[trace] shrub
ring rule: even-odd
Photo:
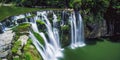
[[[21,41],[16,41],[13,46],[12,49],[12,53],[15,54],[17,53],[18,49],[21,45]]]

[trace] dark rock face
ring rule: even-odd
[[[107,34],[114,35],[120,34],[120,13],[116,12],[118,11],[118,9],[114,9],[114,8],[110,6],[105,14],[104,18],[106,19],[107,29]]]
[[[3,33],[3,27],[1,23],[0,24],[0,33]]]
[[[109,7],[107,11],[104,15],[104,19],[102,20],[98,20],[100,21],[93,20],[93,23],[89,22],[85,22],[84,24],[85,26],[85,37],[88,38],[93,38],[102,37],[111,36],[120,35],[120,13],[117,13],[117,9],[115,9],[111,7]]]
[[[106,27],[107,28],[105,20],[100,20],[100,21],[92,23],[87,23],[83,24],[85,25],[85,37],[88,38],[95,38],[103,36],[106,36],[107,31]]]
[[[2,26],[0,24],[0,33],[3,33]]]

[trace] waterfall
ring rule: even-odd
[[[56,41],[57,39],[57,43],[59,47],[60,50],[61,47],[60,42],[59,38],[60,40],[59,35],[59,31],[56,25],[57,25],[57,20],[58,22],[57,17],[53,12],[53,19],[54,17],[53,22],[53,31],[55,38]]]
[[[18,25],[17,19],[18,20],[26,17],[25,16],[24,14],[20,14],[22,15],[14,16],[14,19],[15,25]]]
[[[50,40],[50,45],[51,43],[54,48],[55,54],[58,58],[60,56],[61,57],[62,56],[61,52],[60,48],[61,50],[59,39],[59,34],[57,28],[53,27],[52,26],[50,22],[47,17],[47,12],[44,11],[41,15],[43,16],[45,25],[47,29],[47,33]],[[56,15],[53,15],[54,19],[53,21],[57,20],[58,19],[54,16]]]
[[[60,31],[58,25],[58,18],[60,18],[56,16],[58,15],[54,13],[56,12],[50,11],[37,11],[37,12],[36,16],[28,18],[25,17],[27,17],[31,16],[31,13],[26,13],[26,15],[21,14],[23,15],[14,16],[13,20],[15,24],[15,25],[19,25],[17,21],[22,18],[25,18],[25,21],[26,22],[31,24],[32,31],[29,31],[29,34],[31,35],[29,35],[32,40],[33,43],[40,54],[42,56],[43,60],[56,60],[60,57],[63,57],[62,52],[63,49],[61,47],[62,43],[60,41],[60,34],[59,36]],[[61,23],[61,26],[65,26],[64,25],[67,21],[68,20],[70,21],[71,29],[70,28],[71,34],[71,45],[70,43],[71,48],[73,48],[85,46],[84,39],[84,28],[81,16],[79,13],[75,14],[74,11],[69,17],[69,19],[65,18],[64,16],[65,16],[64,14],[68,12],[62,11],[62,15],[61,20],[63,20],[59,23]],[[36,20],[40,20],[44,23],[45,31],[45,32],[41,32],[40,29],[39,30],[37,24]],[[38,34],[41,38],[42,36],[43,42],[44,40],[44,45],[40,42],[39,41],[35,35],[34,36],[34,32]],[[52,18],[52,24],[48,17],[50,12],[51,13],[53,14],[51,14]],[[5,28],[6,27],[2,28],[4,30]],[[46,32],[46,34],[44,33]]]
[[[47,60],[47,58],[44,52],[44,51],[45,50],[44,47],[39,43],[34,35],[30,32],[28,33],[30,33],[30,37],[31,37],[33,43],[40,54],[44,60]],[[43,49],[44,49],[43,51],[42,49]]]
[[[65,25],[64,24],[64,18],[65,14],[64,16],[65,11],[62,11],[62,15],[61,18],[62,16],[61,26]]]
[[[56,51],[57,51],[61,48],[60,47],[58,44],[56,39],[55,38],[55,37],[52,26],[51,25],[51,24],[46,16],[47,12],[46,14],[45,10],[42,14],[42,15],[44,18],[44,22],[47,29],[47,33],[50,39],[51,44],[54,46]]]
[[[32,39],[34,44],[37,49],[38,51],[39,49],[39,52],[43,58],[45,60],[57,60],[58,57],[62,57],[62,54],[60,48],[61,50],[59,39],[59,33],[57,28],[56,27],[52,27],[52,26],[48,19],[46,15],[47,14],[45,10],[44,12],[39,12],[41,16],[42,14],[43,19],[42,22],[43,20],[47,29],[47,33],[49,38],[49,40],[48,40],[43,32],[39,32],[38,28],[37,27],[36,21],[38,18],[38,16],[34,17],[34,19],[32,19],[36,22],[31,22],[33,31],[37,33],[43,38],[45,45],[44,47],[41,43],[38,42],[38,41],[30,31],[30,36]],[[54,16],[54,21],[57,19],[54,13],[53,18]],[[42,50],[41,48],[42,46]]]
[[[85,46],[85,43],[84,43],[84,26],[83,26],[83,22],[82,21],[81,15],[77,12],[76,15],[75,15],[74,11],[69,18],[70,19],[70,24],[71,24],[71,48],[73,48],[73,49],[77,47],[82,47],[82,46]],[[76,16],[77,15],[77,16]]]

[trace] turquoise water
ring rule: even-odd
[[[87,46],[74,49],[68,48],[70,47],[65,48],[64,52],[63,50],[64,57],[59,59],[62,60],[120,60],[120,43],[115,43],[108,41],[105,41],[101,42],[97,42],[96,44],[92,45],[87,45]]]

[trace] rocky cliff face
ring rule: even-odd
[[[106,19],[107,29],[107,34],[113,35],[117,35],[120,34],[120,8],[113,8],[112,5],[110,5],[107,10],[105,14],[104,15],[105,21]]]
[[[85,37],[88,38],[96,38],[104,36],[107,36],[107,30],[106,21],[104,20],[100,20],[102,21],[97,21],[93,23],[85,23]]]
[[[11,44],[13,39],[14,33],[13,34],[11,30],[9,31],[7,31],[2,34],[0,34],[0,57],[6,57],[10,51],[10,49],[12,45]]]

